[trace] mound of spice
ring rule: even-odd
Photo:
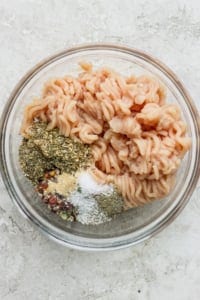
[[[74,205],[70,203],[67,199],[58,194],[45,194],[47,195],[43,195],[42,200],[45,204],[47,204],[49,209],[53,212],[60,216],[63,220],[68,221],[76,221],[77,215],[77,210],[74,206]]]
[[[122,197],[115,188],[112,193],[107,194],[103,194],[95,195],[95,197],[94,197],[98,204],[98,205],[107,217],[112,217],[120,213],[124,210],[124,202]]]
[[[30,129],[28,138],[24,138],[19,148],[19,161],[22,169],[27,177],[35,184],[41,179],[45,171],[57,168],[66,173],[73,174],[79,169],[85,168],[88,166],[91,159],[91,150],[89,146],[84,144],[69,137],[66,137],[60,134],[58,129],[56,128],[52,130],[47,130],[47,124],[43,122],[34,122]]]
[[[106,216],[101,210],[98,205],[97,201],[94,199],[93,195],[89,194],[84,191],[82,192],[79,187],[78,189],[69,195],[68,201],[77,208],[77,216],[76,220],[85,225],[97,225],[110,221],[111,219]]]
[[[54,168],[54,167],[51,161],[46,158],[42,153],[38,147],[37,147],[32,139],[26,139],[24,138],[19,148],[19,162],[22,169],[26,177],[30,180],[31,180],[34,185],[38,183],[38,180],[42,178],[44,174],[45,170],[50,170]]]
[[[39,182],[36,189],[40,195],[43,202],[43,203],[47,204],[48,208],[49,209],[53,212],[60,216],[63,220],[70,221],[76,221],[77,214],[77,210],[75,206],[67,200],[67,198],[57,192],[57,190],[61,189],[61,194],[63,191],[62,185],[63,183],[66,190],[66,187],[70,189],[70,186],[72,189],[72,181],[74,186],[73,176],[72,175],[66,176],[69,174],[64,173],[64,177],[60,174],[59,170],[52,170],[50,171],[43,174],[43,181]],[[69,192],[67,189],[67,193]],[[61,181],[64,180],[64,182]],[[67,181],[65,180],[68,179]],[[58,186],[59,188],[56,187]]]
[[[50,180],[48,183],[48,186],[46,190],[47,193],[57,193],[61,195],[65,195],[66,196],[75,189],[76,185],[76,180],[75,176],[72,175],[64,172],[63,174],[57,175],[54,181]]]

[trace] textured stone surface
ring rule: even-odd
[[[131,300],[157,300],[161,299],[190,300],[197,300],[200,296],[200,217],[200,191],[196,190],[190,202],[179,217],[165,230],[154,238],[138,246],[111,253],[94,253],[78,252],[59,246],[46,238],[20,215],[12,203],[0,179],[0,299],[5,300],[62,300],[67,299],[80,300],[110,300],[114,299]],[[146,50],[161,59],[173,69],[184,82],[200,109],[200,62],[200,2],[196,0],[159,0],[144,0],[138,1],[124,0],[102,1],[90,0],[86,1],[52,0],[0,0],[0,69],[1,99],[0,111],[13,87],[24,73],[37,62],[48,55],[77,43],[102,41],[123,43]]]

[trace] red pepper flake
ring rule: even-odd
[[[55,196],[51,196],[49,200],[49,204],[53,205],[57,204],[57,197]]]
[[[49,188],[48,187],[48,182],[44,181],[43,181],[42,182],[38,184],[37,189],[37,190],[39,193],[43,193],[45,189]]]

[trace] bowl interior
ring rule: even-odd
[[[79,243],[81,240],[88,244],[88,238],[98,242],[104,243],[102,239],[111,239],[113,243],[117,240],[120,242],[125,241],[125,236],[130,234],[134,235],[135,240],[140,235],[150,230],[160,222],[179,204],[189,185],[195,163],[196,151],[196,136],[192,113],[190,108],[184,96],[177,87],[176,82],[172,81],[169,75],[154,62],[149,60],[145,55],[121,50],[100,48],[92,49],[89,48],[78,51],[64,52],[38,66],[35,70],[33,70],[21,85],[17,89],[12,97],[12,102],[7,113],[6,125],[4,129],[5,133],[5,140],[3,149],[7,175],[9,180],[9,187],[13,196],[18,204],[22,209],[34,222],[47,231],[65,241],[75,243]],[[75,223],[65,222],[49,211],[36,194],[30,182],[25,178],[20,169],[18,159],[18,147],[21,140],[19,133],[22,117],[24,107],[35,97],[41,94],[42,87],[46,80],[51,78],[63,76],[67,74],[76,75],[81,71],[78,63],[81,61],[88,61],[93,63],[94,68],[105,66],[112,68],[125,75],[136,74],[150,74],[156,77],[166,85],[167,93],[167,102],[176,103],[181,106],[182,112],[182,116],[188,126],[188,134],[192,139],[192,149],[185,157],[178,172],[176,184],[170,196],[162,200],[154,202],[143,207],[132,209],[118,216],[110,222],[96,226],[83,225],[79,223]]]

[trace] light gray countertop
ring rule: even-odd
[[[80,300],[119,300],[169,300],[200,300],[200,189],[195,191],[190,202],[178,218],[168,228],[152,239],[139,245],[123,250],[105,253],[90,253],[74,251],[58,245],[45,237],[27,221],[23,219],[11,201],[0,179],[0,299],[5,300],[62,300],[67,299]],[[45,57],[59,50],[76,44],[92,42],[119,42],[147,51],[159,58],[175,71],[184,83],[200,110],[200,1],[196,0],[159,0],[143,0],[139,1],[123,0],[101,1],[45,0],[0,0],[0,76],[1,98],[0,113],[11,91],[22,75],[36,63]]]

